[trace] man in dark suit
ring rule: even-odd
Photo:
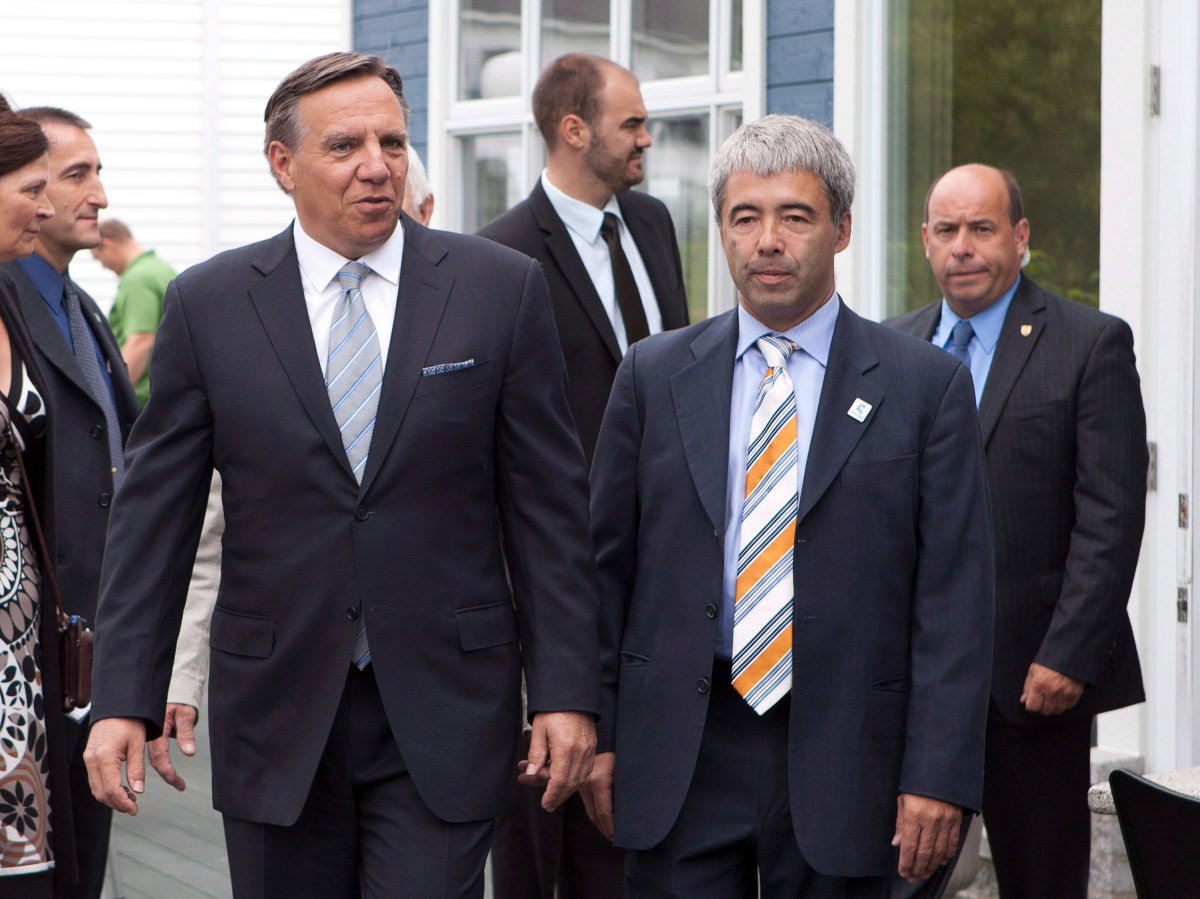
[[[1030,239],[1019,187],[1010,174],[980,164],[949,170],[928,191],[922,235],[931,267],[944,299],[890,323],[959,356],[971,367],[983,434],[991,492],[997,564],[994,666],[988,724],[983,813],[1000,889],[1005,896],[1086,897],[1089,868],[1090,818],[1086,802],[1093,715],[1144,700],[1139,663],[1126,609],[1143,533],[1147,466],[1146,427],[1130,328],[1123,321],[1044,291],[1019,270]]]
[[[991,636],[992,554],[984,466],[968,370],[933,348],[857,317],[834,290],[834,258],[850,241],[854,172],[848,154],[826,128],[799,117],[770,116],[740,128],[717,153],[708,176],[723,243],[740,301],[737,310],[633,346],[618,371],[592,469],[592,522],[601,579],[602,707],[598,756],[583,796],[598,823],[627,849],[627,896],[753,896],[757,883],[769,897],[888,896],[892,871],[913,878],[927,877],[954,855],[964,810],[979,808]]]
[[[477,238],[428,231],[400,212],[406,173],[406,110],[399,74],[376,56],[336,52],[310,61],[283,80],[266,106],[267,152],[273,174],[296,205],[297,222],[275,238],[223,254],[182,274],[169,290],[153,366],[155,389],[130,441],[129,472],[114,510],[103,580],[96,661],[95,724],[87,753],[94,793],[118,810],[135,813],[144,777],[143,741],[160,731],[173,653],[213,468],[221,473],[225,523],[220,594],[211,622],[210,706],[215,807],[223,811],[235,896],[391,897],[400,883],[413,895],[481,896],[487,843],[514,772],[521,667],[528,682],[533,735],[526,776],[549,764],[548,807],[557,806],[591,767],[598,668],[592,564],[586,521],[586,467],[566,406],[565,374],[544,281],[534,261]]]
[[[567,364],[571,408],[585,452],[591,460],[613,377],[626,349],[636,338],[687,325],[688,316],[680,255],[670,214],[662,202],[644,193],[630,190],[644,179],[643,157],[652,140],[645,126],[647,115],[636,77],[626,69],[601,57],[575,53],[558,58],[542,72],[532,96],[534,118],[547,146],[547,166],[529,197],[483,228],[479,234],[522,252],[540,261],[550,289],[556,324]],[[627,305],[621,295],[626,269],[632,274],[635,291]],[[614,239],[604,227],[607,218],[616,230]]]
[[[57,214],[42,225],[32,256],[0,266],[17,287],[22,312],[31,333],[49,408],[44,519],[65,611],[94,621],[110,504],[123,471],[122,449],[138,407],[122,356],[106,320],[90,296],[71,279],[68,266],[78,251],[99,245],[98,214],[108,203],[99,175],[101,164],[88,122],[70,111],[49,107],[24,108],[20,114],[38,121],[49,139],[51,176],[45,191]],[[70,804],[55,796],[56,815],[69,806],[77,850],[79,883],[67,889],[70,896],[98,898],[102,889],[108,851],[111,811],[91,797],[83,757],[89,718],[73,718],[67,743],[72,747]]]
[[[534,117],[547,145],[547,166],[528,198],[483,228],[479,234],[538,259],[547,280],[558,333],[567,363],[569,404],[587,457],[591,461],[613,378],[631,339],[686,325],[688,316],[680,256],[670,215],[663,203],[646,194],[629,190],[644,179],[643,156],[651,141],[638,82],[630,71],[606,59],[574,52],[556,59],[542,72],[532,96]],[[600,899],[620,895],[624,856],[591,825],[577,796],[549,817],[540,809],[538,792],[516,784],[507,813],[498,820],[492,861],[495,899],[555,899]],[[623,283],[620,257],[612,252],[603,225],[607,216],[613,216],[627,267],[634,277],[635,305],[621,304],[616,288]]]

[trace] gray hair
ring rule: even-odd
[[[264,112],[265,134],[263,149],[268,158],[271,143],[277,140],[291,149],[296,149],[303,135],[298,106],[301,98],[340,80],[357,77],[374,76],[381,78],[394,93],[401,108],[406,129],[409,123],[410,107],[404,96],[402,80],[397,70],[378,56],[353,52],[334,52],[307,61],[283,79],[269,99]],[[278,177],[272,168],[272,175],[278,183]]]
[[[836,224],[850,211],[854,196],[855,173],[853,161],[840,141],[823,125],[800,116],[773,114],[742,125],[720,147],[710,166],[708,182],[716,217],[719,224],[728,181],[736,172],[747,171],[766,177],[783,172],[808,172],[817,176],[830,203],[832,220]]]
[[[408,151],[408,163],[407,186],[409,201],[413,208],[418,208],[432,192],[425,168],[415,148],[410,145]]]

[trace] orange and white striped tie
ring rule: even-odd
[[[797,410],[793,386],[787,370],[787,360],[796,345],[781,336],[767,335],[756,342],[769,366],[758,392],[753,413],[747,457],[745,500],[742,511],[734,610],[733,645],[733,686],[761,716],[791,690],[792,672],[793,551],[798,503]]]

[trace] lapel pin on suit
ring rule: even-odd
[[[1020,332],[1023,337],[1029,337],[1031,334],[1033,329],[1031,324],[1022,324],[1020,328]]]
[[[865,421],[872,408],[871,404],[860,398],[856,398],[847,413],[851,417],[860,423]]]

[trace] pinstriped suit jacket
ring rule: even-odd
[[[1005,718],[1017,724],[1045,720],[1024,710],[1019,701],[1028,667],[1034,661],[1086,683],[1082,700],[1066,715],[1089,716],[1144,700],[1139,662],[1126,607],[1143,534],[1147,467],[1146,426],[1130,328],[1124,321],[1045,291],[1024,275],[1003,326],[979,409],[989,475],[996,546],[996,617],[992,698]],[[940,301],[887,323],[929,341],[939,321]]]

